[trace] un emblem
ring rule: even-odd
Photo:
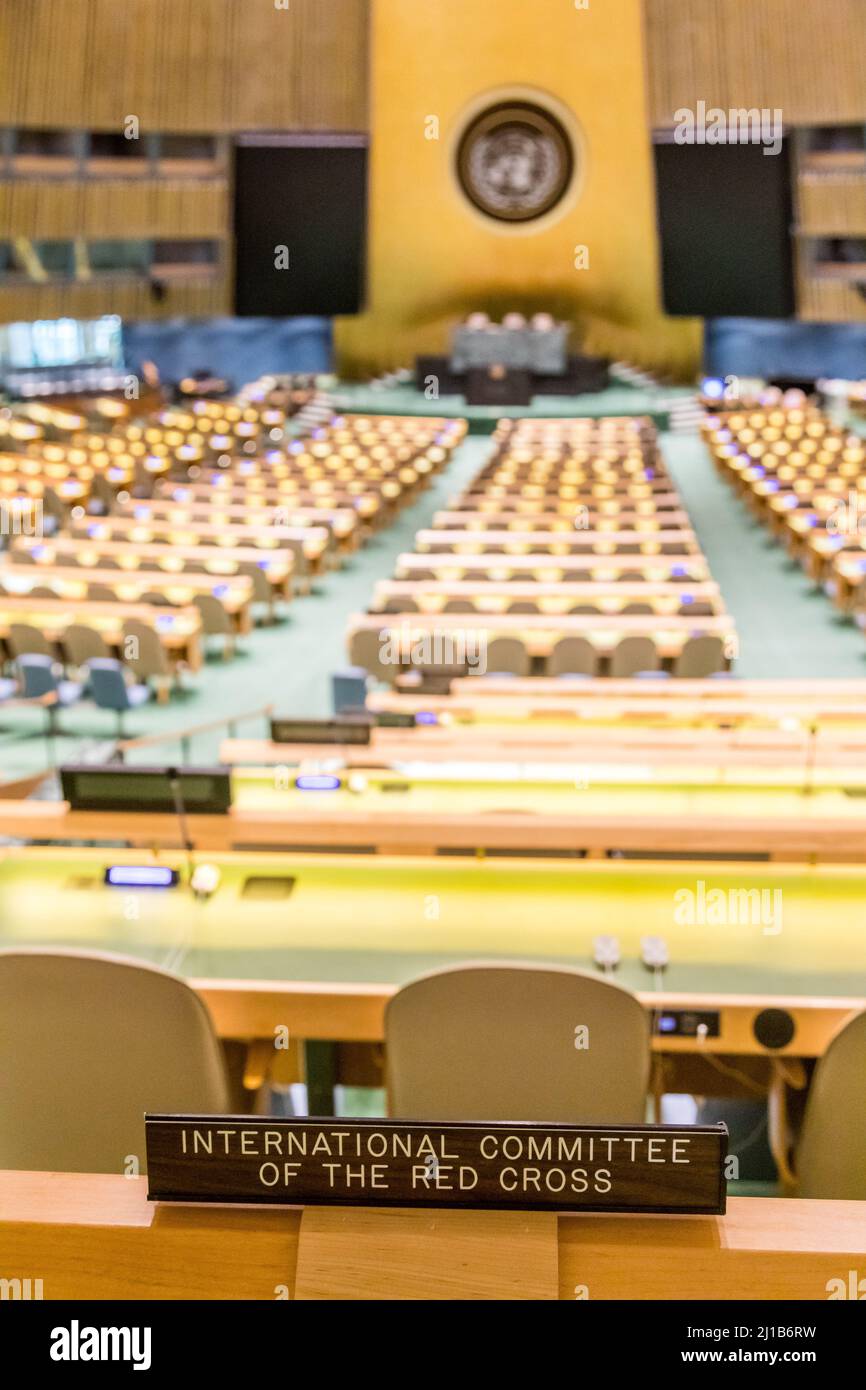
[[[491,218],[507,222],[527,222],[542,216],[556,207],[567,191],[575,171],[575,158],[572,143],[562,124],[551,114],[528,101],[498,102],[471,120],[460,140],[457,151],[457,175],[464,193],[474,206]]]

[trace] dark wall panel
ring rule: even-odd
[[[664,306],[669,314],[714,317],[784,318],[795,314],[795,304],[791,232],[792,214],[788,142],[777,155],[766,155],[762,145],[680,145],[662,142],[655,147]]]
[[[289,139],[255,137],[239,141],[236,150],[234,206],[235,260],[235,312],[240,316],[342,315],[358,313],[363,306],[367,202],[367,147],[362,139],[332,137]],[[288,266],[279,267],[278,259],[288,260]]]

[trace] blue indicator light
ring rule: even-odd
[[[435,712],[427,711],[418,711],[415,716],[415,723],[418,725],[438,725],[438,717]]]
[[[167,888],[176,886],[179,880],[179,875],[177,871],[167,867],[157,866],[110,866],[105,873],[105,883],[110,886],[130,888]]]
[[[677,1023],[676,1019],[673,1015],[667,1014],[660,1014],[657,1019],[657,1033],[669,1034],[676,1031]]]
[[[332,775],[318,774],[306,774],[296,777],[295,786],[299,790],[333,791],[340,788],[341,784],[340,778]]]

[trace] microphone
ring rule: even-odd
[[[182,788],[180,770],[176,767],[167,767],[166,772],[172,794],[181,837],[182,846],[186,855],[190,887],[196,870],[193,855],[193,845],[189,835],[186,811]]]

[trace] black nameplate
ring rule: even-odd
[[[244,1116],[153,1116],[145,1116],[149,1199],[163,1201],[331,1205],[452,1207],[567,1211],[714,1214],[725,1213],[725,1161],[728,1137],[726,1126],[616,1126],[515,1123],[435,1123],[366,1119],[267,1119]]]

